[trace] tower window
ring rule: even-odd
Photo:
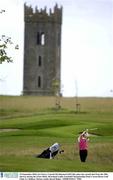
[[[42,77],[38,76],[38,88],[41,88],[41,78]]]
[[[41,40],[40,37],[40,33],[38,31],[37,36],[37,45],[40,45]]]
[[[42,64],[42,58],[43,57],[39,56],[38,61],[38,66],[41,66]]]
[[[43,32],[39,33],[41,32],[37,32],[37,45],[45,45],[45,33]]]
[[[45,45],[45,35],[43,31],[41,34],[41,45]]]

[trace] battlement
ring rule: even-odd
[[[24,21],[27,22],[46,22],[44,23],[49,22],[53,22],[57,23],[62,24],[62,6],[59,8],[57,4],[54,6],[53,13],[52,10],[50,7],[49,12],[48,14],[46,6],[44,9],[41,9],[39,10],[36,5],[35,10],[35,12],[31,6],[26,6],[28,5],[24,4]]]

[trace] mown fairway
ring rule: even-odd
[[[60,171],[65,172],[65,171],[69,172],[102,171],[113,172],[113,99],[107,98],[79,98],[79,102],[81,106],[80,112],[76,114],[76,103],[74,98],[61,98],[61,104],[62,110],[55,110],[55,99],[52,97],[7,97],[1,96],[0,99],[0,171],[15,171],[24,172],[31,171],[36,172],[41,171],[45,172],[50,171],[48,172],[54,171],[55,172]],[[98,129],[88,131],[92,134],[90,137],[88,158],[86,163],[81,163],[79,159],[77,142],[77,138],[80,132],[87,128],[91,129],[96,128]],[[35,158],[35,155],[42,152],[46,148],[51,145],[56,142],[61,143],[61,148],[64,149],[64,153],[58,155],[54,160],[40,159]]]

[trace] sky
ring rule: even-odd
[[[5,9],[5,13],[0,13],[0,36],[4,34],[11,37],[14,44],[8,48],[8,55],[14,59],[13,63],[4,63],[0,64],[0,94],[7,95],[21,95],[23,90],[23,57],[24,49],[23,51],[24,43],[24,2],[33,7],[38,6],[38,8],[43,8],[47,5],[47,9],[53,8],[57,1],[58,7],[63,6],[63,14],[62,33],[61,64],[61,91],[63,94],[63,96],[71,97],[76,96],[86,96],[109,97],[113,97],[113,57],[112,59],[113,41],[113,1],[111,0],[25,0],[0,0],[0,9]],[[19,49],[17,50],[14,49],[15,44],[19,44]]]

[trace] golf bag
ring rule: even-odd
[[[43,158],[50,159],[55,157],[58,153],[58,151],[51,153],[51,150],[50,152],[49,148],[45,150],[40,154],[36,156],[38,157],[36,158]]]
[[[35,157],[40,158],[52,159],[58,154],[59,150],[59,145],[60,144],[56,143],[54,144],[50,147],[45,150],[40,154]]]

